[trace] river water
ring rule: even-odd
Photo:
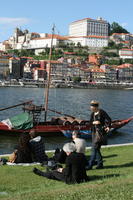
[[[78,118],[89,119],[90,115],[89,102],[93,99],[98,100],[102,109],[106,110],[112,119],[125,119],[133,116],[133,108],[132,104],[133,100],[133,90],[122,90],[100,89],[68,89],[58,88],[56,89],[50,89],[49,98],[49,108],[57,110],[63,113],[75,116]],[[29,100],[33,100],[36,105],[44,104],[44,94],[45,92],[43,88],[15,88],[12,87],[8,88],[0,88],[0,108],[6,107],[23,102]],[[133,142],[133,121],[127,125],[119,130],[119,133],[114,134],[113,136],[109,138],[109,144],[113,144],[128,143]],[[0,154],[3,154],[12,152],[14,147],[18,141],[18,137],[7,136],[0,135]],[[54,149],[58,146],[61,148],[66,141],[69,141],[63,136],[59,137],[45,138],[46,144],[46,150]],[[0,112],[0,120],[2,120],[13,116],[21,112],[21,108],[12,109]],[[88,140],[86,145],[90,146],[92,142]]]

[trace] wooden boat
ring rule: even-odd
[[[25,112],[14,117],[0,122],[0,133],[16,135],[17,134],[23,133],[27,133],[31,130],[33,129],[39,134],[47,136],[52,136],[59,135],[63,132],[61,131],[71,130],[69,131],[76,130],[86,130],[90,129],[90,125],[88,121],[82,120],[77,119],[74,117],[67,115],[68,116],[58,117],[54,117],[49,121],[44,121],[44,122],[39,120],[40,116],[40,115],[43,111],[45,115],[45,110],[44,106],[35,106],[30,100],[29,102],[25,102],[17,105],[11,106],[7,108],[0,109],[0,111],[13,108],[22,105],[24,105],[23,109],[24,111]],[[60,114],[60,112],[51,110],[49,109],[51,111]],[[82,121],[82,125],[81,123]]]
[[[4,121],[0,122],[0,133],[7,134],[17,135],[23,133],[29,133],[30,130],[34,129],[38,134],[48,136],[55,136],[60,135],[63,133],[64,137],[71,138],[73,130],[78,130],[80,133],[82,138],[83,138],[87,139],[91,137],[91,126],[89,121],[87,120],[80,120],[72,116],[67,115],[62,117],[55,117],[51,118],[51,121],[42,122],[38,121],[38,116],[41,114],[39,113],[45,111],[45,110],[43,106],[36,106],[30,102],[26,102],[20,105],[24,105],[23,109],[26,111],[24,115],[26,115],[25,120],[21,122],[17,116],[16,118],[17,122],[17,126],[15,127],[10,127],[8,123],[7,125]],[[111,128],[110,132],[108,134],[112,133],[116,130],[124,126],[130,122],[133,118],[133,117],[129,117],[131,118],[120,120],[116,120],[112,121]],[[31,116],[31,122],[28,118],[27,120],[26,118],[28,114],[30,118]],[[57,111],[54,111],[55,112],[59,114],[61,113]],[[12,107],[16,107],[18,105],[16,105]],[[53,112],[50,108],[49,110]],[[18,121],[20,121],[19,125]],[[32,124],[28,124],[32,122]]]

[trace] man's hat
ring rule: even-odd
[[[99,102],[94,100],[93,99],[90,103],[90,106],[97,107],[99,106]]]

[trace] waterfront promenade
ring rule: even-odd
[[[81,82],[77,83],[67,82],[68,83],[62,82],[57,82],[53,83],[52,83],[50,87],[53,88],[71,88],[88,89],[126,89],[133,90],[133,83],[124,82],[120,83],[114,82],[97,82],[93,83]],[[37,81],[32,81],[31,79],[31,81],[15,82],[5,81],[7,82],[0,82],[0,87],[12,87],[29,88],[44,88],[46,87],[46,83]]]

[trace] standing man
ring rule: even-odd
[[[103,110],[99,108],[99,102],[98,102],[94,100],[92,102],[91,100],[90,107],[91,111],[92,111],[90,119],[92,135],[92,151],[90,160],[87,169],[92,169],[93,165],[97,164],[96,169],[100,169],[103,168],[103,161],[102,156],[100,151],[101,145],[106,144],[107,144],[107,139],[106,135],[107,133],[110,129],[111,125],[111,119],[107,113]]]

